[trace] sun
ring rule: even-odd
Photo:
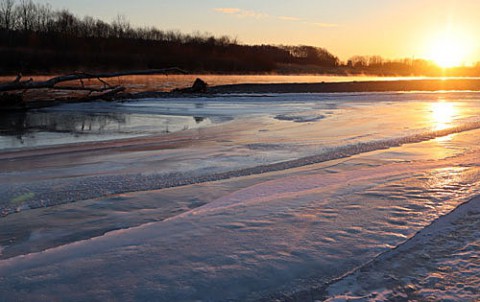
[[[430,44],[430,50],[427,58],[431,60],[440,67],[445,68],[457,67],[465,63],[469,54],[470,50],[470,45],[463,35],[459,34],[455,34],[451,32],[447,32],[437,36]]]
[[[431,58],[435,63],[441,67],[445,68],[449,68],[461,65],[465,59],[466,53],[465,46],[461,42],[456,39],[452,37],[443,37],[434,43],[431,54]]]

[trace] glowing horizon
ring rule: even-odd
[[[450,68],[464,65],[468,65],[469,58],[473,53],[475,46],[473,35],[465,28],[461,28],[456,24],[449,20],[445,29],[432,34],[427,41],[427,49],[425,53],[425,59],[431,60],[439,66],[443,68]]]
[[[472,34],[480,25],[477,13],[480,9],[480,1],[474,0],[439,1],[435,0],[407,0],[403,1],[387,0],[346,0],[341,2],[334,0],[315,1],[311,0],[278,0],[273,5],[270,1],[238,0],[223,1],[217,0],[194,1],[190,0],[181,1],[167,0],[162,1],[146,0],[138,0],[134,2],[123,0],[106,0],[101,2],[91,0],[73,3],[67,0],[49,0],[54,8],[65,8],[80,16],[89,15],[108,21],[113,20],[117,14],[124,14],[134,26],[154,26],[164,30],[179,30],[184,33],[205,32],[218,36],[225,35],[236,38],[244,44],[265,44],[310,45],[325,48],[344,62],[354,55],[367,56],[378,55],[386,59],[397,59],[408,58],[432,60],[441,67],[451,67],[461,65],[469,65],[480,61],[480,47],[479,38]]]

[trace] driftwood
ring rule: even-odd
[[[115,88],[109,85],[102,79],[125,76],[140,75],[152,75],[176,73],[186,74],[187,72],[178,68],[168,68],[164,69],[142,70],[121,72],[92,74],[80,72],[56,77],[50,79],[46,81],[34,81],[31,79],[25,81],[21,81],[22,76],[18,75],[16,79],[10,83],[0,84],[0,92],[5,92],[18,90],[41,89],[51,89],[74,90],[79,90],[97,92],[101,92]],[[76,87],[57,86],[57,84],[78,80],[82,81],[88,79],[96,79],[104,84],[104,88],[99,89],[82,86]]]
[[[22,75],[20,74],[16,77],[14,81],[8,83],[0,84],[0,108],[9,109],[25,109],[30,107],[34,107],[41,104],[30,104],[24,100],[25,93],[30,91],[42,89],[53,91],[57,90],[77,92],[82,92],[87,94],[82,97],[71,97],[67,99],[63,99],[63,101],[92,101],[100,99],[107,100],[113,99],[116,95],[126,90],[126,88],[120,85],[113,86],[103,79],[126,76],[146,75],[187,74],[187,72],[178,68],[168,68],[164,69],[142,70],[107,73],[88,73],[80,72],[54,77],[45,81],[34,81],[31,79],[22,81]],[[96,79],[101,85],[93,86],[86,86],[83,80],[91,80]],[[79,81],[79,85],[74,85],[66,86],[67,82],[72,82]],[[58,99],[54,99],[50,101],[58,101]],[[46,103],[43,101],[42,106]]]

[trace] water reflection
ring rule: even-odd
[[[0,115],[0,134],[3,136],[15,136],[21,139],[25,136],[35,132],[43,131],[47,132],[68,133],[79,135],[86,133],[98,133],[113,126],[117,128],[126,123],[126,116],[120,113],[98,114],[66,113],[58,114],[59,113],[36,112],[14,112]]]
[[[117,112],[109,112],[99,113],[76,111],[32,111],[28,112],[13,112],[0,114],[0,149],[7,149],[50,145],[104,140],[169,133],[196,128],[212,123],[208,118],[197,116],[171,116],[147,114],[136,114]]]
[[[458,111],[455,104],[450,102],[441,101],[441,102],[431,104],[431,117],[434,130],[443,130],[447,128],[451,127],[455,117],[457,115]]]
[[[202,122],[206,120],[205,119],[204,117],[193,117],[195,121],[197,124]]]

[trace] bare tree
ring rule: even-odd
[[[17,16],[19,23],[20,28],[24,31],[29,31],[33,30],[34,26],[34,22],[36,13],[36,6],[33,2],[32,0],[20,0],[19,4],[16,8]]]
[[[0,3],[0,28],[7,30],[13,29],[12,28],[13,22],[14,21],[13,17],[13,9],[15,4],[15,0],[2,0]]]
[[[96,20],[95,26],[94,29],[94,36],[100,38],[107,38],[111,36],[112,32],[111,26],[107,23],[100,20]]]
[[[116,17],[112,22],[112,28],[114,32],[114,35],[118,38],[123,38],[127,37],[131,29],[131,26],[128,20],[125,15],[120,15],[120,14],[116,16]]]
[[[352,66],[355,67],[364,67],[368,65],[368,61],[366,57],[362,56],[354,56],[348,60],[352,62]]]
[[[94,37],[95,35],[95,29],[96,21],[93,17],[87,16],[83,18],[80,23],[81,28],[80,29],[80,34],[84,37]]]
[[[170,30],[166,32],[164,36],[164,40],[168,42],[172,42],[177,43],[182,41],[183,40],[182,36],[184,36],[177,30]]]
[[[73,15],[73,14],[66,10],[61,11],[57,13],[56,27],[56,31],[59,32],[65,33],[65,34],[70,36],[74,36],[78,35],[79,28],[79,24],[80,22],[77,17]]]
[[[164,40],[165,36],[165,33],[162,31],[154,27],[152,27],[149,31],[149,39],[153,40],[157,40],[158,41]]]
[[[378,66],[383,64],[384,63],[384,59],[380,56],[371,56],[369,57],[368,58],[368,65],[371,66]]]
[[[37,18],[36,30],[41,32],[48,33],[50,29],[53,22],[53,13],[50,4],[46,3],[47,4],[41,4],[37,5],[37,9],[36,20]]]
[[[232,39],[230,37],[223,35],[225,36],[222,36],[218,38],[217,39],[218,46],[219,45],[224,47],[229,45],[232,44]]]

